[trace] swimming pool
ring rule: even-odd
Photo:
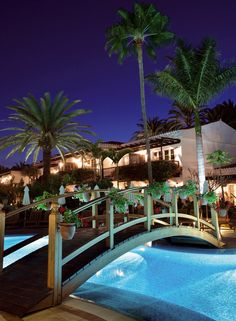
[[[5,250],[25,240],[33,236],[33,234],[29,234],[25,235],[8,235],[4,237],[4,250]]]
[[[3,262],[3,266],[4,268],[8,266],[18,260],[32,252],[33,252],[42,247],[47,245],[48,243],[48,236],[45,236],[39,239],[38,239],[27,245],[4,257]],[[4,241],[4,248],[5,250],[29,238],[33,236],[31,233],[31,235],[27,234],[29,235],[11,235],[5,236]]]
[[[231,321],[235,320],[236,310],[235,297],[236,299],[236,250],[225,250],[186,248],[170,246],[152,248],[141,246],[127,253],[107,266],[90,279],[81,287],[76,291],[75,295],[84,298],[92,300],[99,304],[107,306],[133,316],[138,316],[139,320],[207,320],[199,316],[192,317],[187,317],[189,309],[202,314],[217,321]],[[182,313],[179,307],[183,307]]]

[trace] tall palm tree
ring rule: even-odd
[[[145,97],[144,80],[143,55],[143,49],[146,48],[148,55],[152,58],[156,58],[156,54],[155,49],[160,46],[163,45],[173,39],[173,33],[167,32],[168,18],[160,14],[152,4],[141,4],[135,3],[132,12],[122,9],[117,12],[120,18],[120,22],[107,29],[106,38],[107,36],[106,48],[111,56],[112,53],[118,54],[120,64],[127,57],[133,55],[137,56],[138,62],[140,86],[141,104],[142,116],[144,127],[147,154],[148,166],[148,174],[149,182],[152,182],[152,173],[151,160],[150,145],[148,137],[148,133],[146,109]]]
[[[216,44],[214,40],[208,38],[203,40],[199,48],[195,49],[190,46],[188,46],[182,41],[180,41],[176,49],[176,55],[171,61],[170,65],[166,67],[163,71],[152,74],[148,78],[154,86],[154,90],[159,94],[170,97],[181,105],[187,106],[193,110],[194,115],[197,153],[198,169],[200,193],[202,193],[205,179],[205,172],[203,148],[201,125],[199,112],[201,107],[206,105],[210,100],[225,89],[225,87],[231,84],[235,81],[236,71],[236,66],[230,65],[225,67],[221,65],[216,48]]]
[[[68,110],[81,101],[75,100],[69,103],[69,99],[60,91],[52,101],[49,91],[47,92],[38,100],[31,94],[27,97],[18,100],[14,100],[15,104],[7,108],[13,111],[7,119],[14,122],[14,127],[2,129],[8,131],[13,131],[14,133],[0,138],[0,151],[11,146],[11,151],[6,155],[9,157],[17,152],[25,152],[25,157],[26,161],[32,154],[34,163],[38,158],[39,152],[42,151],[43,157],[43,180],[46,183],[50,174],[50,169],[51,153],[55,148],[64,160],[63,152],[73,151],[79,142],[84,139],[80,132],[92,133],[82,129],[89,126],[82,126],[74,119],[91,111],[83,109]]]
[[[112,149],[105,151],[104,156],[105,154],[105,158],[108,157],[111,159],[116,166],[116,172],[117,188],[119,188],[119,165],[118,167],[119,162],[122,158],[124,156],[132,151],[131,149],[127,148],[126,149],[118,150]]]
[[[182,105],[177,102],[175,102],[172,107],[169,111],[168,114],[168,118],[166,123],[166,127],[170,130],[175,130],[189,128],[194,127],[195,123],[195,120],[194,113],[193,109],[186,106]],[[199,111],[199,115],[201,124],[204,124],[205,122],[206,108],[202,109],[202,107]]]
[[[230,99],[227,101],[222,102],[224,103],[218,104],[212,108],[208,108],[205,113],[206,122],[208,123],[213,122],[220,120],[224,121],[226,123],[230,126],[236,129],[236,106]]]
[[[160,118],[157,116],[156,117],[150,118],[148,118],[147,123],[148,135],[149,137],[157,135],[162,133],[166,131],[166,121],[162,119],[158,119]],[[137,128],[138,126],[139,130],[135,131],[131,139],[134,140],[142,139],[145,138],[144,129],[144,124],[142,119],[141,118],[141,122],[137,124]]]

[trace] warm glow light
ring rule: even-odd
[[[8,174],[7,176],[4,176],[0,178],[0,183],[5,184],[11,183],[10,182],[12,179],[13,178],[12,175]]]
[[[50,172],[51,174],[55,174],[59,172],[59,169],[53,168],[51,168]]]
[[[58,165],[60,169],[62,169],[64,165],[64,164],[61,160]]]
[[[77,167],[80,168],[82,167],[82,164],[81,159],[73,157],[72,160],[73,163],[76,164]]]

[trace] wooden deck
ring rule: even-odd
[[[17,316],[21,317],[27,314],[36,305],[51,293],[50,289],[47,288],[47,273],[48,253],[47,246],[27,256],[6,268],[5,268],[0,276],[0,310],[17,315]],[[77,258],[66,264],[63,270],[62,276],[64,281],[81,268],[91,261],[95,257],[108,249],[104,240],[82,254]],[[70,241],[63,241],[63,257],[64,257],[103,232],[99,229],[85,228],[78,229],[74,238]],[[125,232],[123,231],[119,233],[115,239],[115,243],[118,243],[135,234],[144,230],[142,226],[138,227],[134,227]]]

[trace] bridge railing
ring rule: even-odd
[[[82,253],[102,240],[106,240],[107,244],[110,249],[114,249],[114,238],[116,234],[135,225],[143,224],[146,231],[150,232],[152,228],[157,228],[161,226],[175,226],[180,227],[182,219],[186,219],[191,223],[192,221],[192,227],[199,230],[203,229],[209,229],[218,240],[220,240],[220,235],[217,215],[216,211],[212,208],[211,213],[212,222],[210,223],[201,218],[199,210],[199,203],[197,196],[193,196],[194,210],[194,215],[180,213],[178,209],[178,195],[173,192],[172,203],[167,203],[160,200],[155,201],[168,209],[168,213],[155,214],[153,210],[153,199],[147,192],[146,187],[140,188],[133,188],[120,191],[121,194],[138,193],[142,190],[144,197],[144,212],[143,216],[138,215],[130,217],[127,221],[127,215],[124,215],[124,219],[121,225],[115,226],[115,221],[116,215],[114,211],[114,204],[108,194],[103,197],[95,198],[98,192],[103,192],[107,194],[108,190],[98,190],[94,191],[88,190],[87,192],[92,193],[93,200],[75,210],[78,214],[87,209],[91,209],[92,228],[97,228],[98,209],[98,205],[102,202],[106,202],[105,219],[106,231],[89,242],[85,244],[66,257],[62,258],[62,240],[59,229],[58,198],[66,197],[72,197],[79,192],[68,193],[25,206],[19,209],[7,214],[7,218],[34,207],[44,202],[52,202],[52,208],[49,217],[49,231],[48,262],[48,287],[53,289],[53,303],[57,304],[61,302],[62,272],[63,266]],[[0,218],[0,248],[1,252],[0,259],[0,270],[2,270],[4,240],[5,228],[5,214],[1,209]],[[156,227],[155,223],[159,224]]]

